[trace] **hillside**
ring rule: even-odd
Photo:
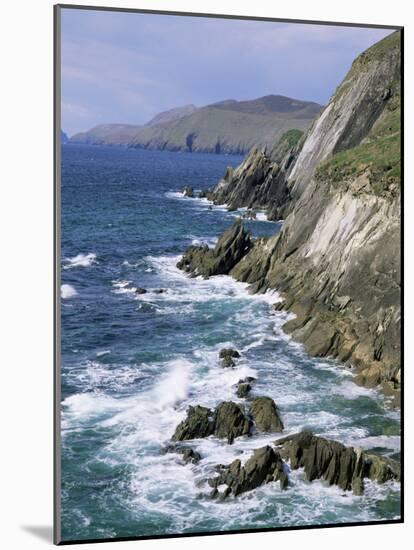
[[[140,127],[135,125],[121,124],[101,124],[85,132],[78,133],[71,137],[69,141],[71,143],[78,143],[100,145],[114,145],[127,146],[130,141],[131,141]]]
[[[171,109],[160,113],[153,117],[150,121],[145,124],[145,126],[154,126],[158,124],[168,123],[183,117],[191,114],[198,110],[197,106],[191,104]]]
[[[120,125],[111,124],[98,126],[86,132],[77,134],[71,138],[71,143],[122,145],[130,147],[178,151],[245,154],[255,145],[259,147],[271,146],[287,131],[291,129],[306,130],[322,107],[315,103],[295,100],[281,96],[266,96],[252,101],[242,101],[228,100],[198,109],[191,105],[161,113],[144,126]]]

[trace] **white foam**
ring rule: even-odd
[[[100,357],[105,356],[111,354],[111,350],[103,350],[96,353],[97,358],[98,357]]]
[[[68,284],[62,284],[61,287],[61,298],[64,299],[68,299],[72,298],[77,295],[78,295],[78,293],[74,287]]]
[[[92,253],[84,254],[81,253],[71,258],[66,258],[64,261],[64,269],[68,269],[78,267],[88,267],[96,263],[96,254]]]

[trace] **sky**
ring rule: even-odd
[[[356,56],[368,47],[390,33],[390,29],[379,29],[261,21],[251,21],[103,11],[67,9],[61,10],[62,72],[62,128],[69,136],[102,123],[144,124],[159,112],[191,103],[198,107],[226,99],[244,100],[274,94],[325,104],[345,75]]]

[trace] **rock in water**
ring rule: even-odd
[[[197,464],[202,458],[200,454],[196,451],[190,447],[175,445],[170,445],[166,450],[166,452],[169,452],[181,454],[184,462],[187,463]]]
[[[359,449],[345,446],[339,442],[315,436],[310,432],[306,431],[277,440],[275,444],[282,458],[289,461],[292,469],[304,468],[307,481],[318,479],[325,479],[329,485],[337,485],[345,491],[352,490],[354,494],[359,495],[363,494],[363,479],[367,477],[380,483],[393,479],[398,481],[400,477],[400,467],[395,461],[376,455],[366,453]]]
[[[236,393],[237,397],[242,398],[246,397],[250,392],[252,388],[250,384],[248,383],[239,383],[237,387],[237,389]]]
[[[147,293],[147,290],[143,288],[139,287],[135,290],[136,294],[143,294]]]
[[[190,407],[187,412],[187,418],[178,425],[172,438],[175,441],[180,441],[207,437],[211,435],[221,438],[226,438],[230,444],[233,442],[234,438],[250,434],[252,423],[250,419],[246,416],[241,406],[231,401],[220,403],[214,411],[208,408],[200,406]]]
[[[214,420],[215,425],[214,430],[214,434],[218,437],[227,438],[229,444],[233,442],[234,438],[246,435],[249,435],[251,429],[252,423],[245,415],[241,406],[231,401],[229,402],[223,402],[216,408]]]
[[[189,186],[185,186],[182,190],[183,195],[187,197],[192,198],[194,197],[194,192],[193,187]]]
[[[189,406],[187,413],[187,418],[178,425],[172,438],[173,440],[178,441],[188,440],[198,438],[208,437],[214,433],[214,416],[211,409],[197,405],[196,407]]]
[[[219,357],[221,361],[222,366],[226,368],[229,367],[234,367],[235,363],[234,359],[240,357],[240,353],[236,350],[231,348],[222,348],[219,353]]]
[[[253,454],[242,467],[241,462],[238,458],[227,466],[222,466],[219,476],[208,480],[209,485],[213,487],[213,497],[218,495],[218,487],[223,484],[228,486],[222,495],[224,498],[230,494],[236,496],[242,493],[254,489],[264,483],[280,480],[280,484],[283,489],[287,488],[288,478],[284,470],[284,465],[279,453],[274,450],[269,445],[261,448],[254,450]]]
[[[267,432],[282,432],[284,428],[278,409],[274,401],[270,397],[263,396],[254,398],[251,402],[249,413],[253,419],[256,426],[260,431]]]
[[[253,244],[249,234],[245,230],[239,218],[234,224],[223,233],[214,249],[211,249],[207,246],[190,246],[184,253],[182,258],[177,264],[178,268],[194,276],[202,275],[205,279],[214,275],[227,274],[247,253],[251,248]]]

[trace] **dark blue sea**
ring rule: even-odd
[[[183,465],[179,455],[163,452],[190,403],[214,407],[222,400],[235,400],[236,381],[250,374],[258,379],[253,394],[271,396],[280,408],[287,434],[307,427],[322,435],[398,459],[400,442],[399,413],[384,409],[382,397],[375,391],[355,386],[348,370],[334,361],[308,358],[301,345],[293,342],[281,329],[289,314],[270,309],[279,297],[274,293],[257,296],[249,295],[244,284],[222,275],[206,280],[190,279],[175,267],[181,253],[192,243],[213,244],[239,213],[208,205],[206,200],[184,198],[179,190],[187,184],[200,191],[215,184],[229,165],[237,166],[243,158],[235,156],[158,152],[106,147],[66,145],[62,147],[61,261],[62,391],[62,540],[154,535],[377,520],[399,518],[400,486],[392,481],[381,486],[367,481],[365,495],[360,498],[319,481],[307,483],[301,471],[292,472],[290,489],[282,493],[275,482],[222,503],[207,498],[211,488],[204,483],[216,464],[226,464],[275,439],[275,435],[255,435],[229,445],[213,437],[193,443],[204,459],[197,465]],[[254,235],[271,235],[280,229],[282,222],[269,222],[263,213],[246,225]],[[223,347],[235,347],[243,353],[236,369],[222,369],[218,363],[218,350]],[[147,294],[136,294],[137,287],[147,288]]]

